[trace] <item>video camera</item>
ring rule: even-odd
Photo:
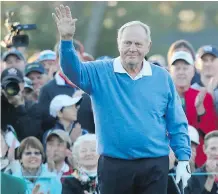
[[[21,24],[18,22],[12,22],[12,17],[14,14],[14,12],[12,11],[8,11],[7,13],[6,11],[6,16],[5,25],[6,27],[9,32],[8,36],[7,34],[3,41],[1,41],[1,46],[6,47],[4,48],[19,47],[27,47],[29,44],[29,39],[28,35],[24,34],[21,35],[20,33],[21,31],[34,30],[37,28],[36,24]]]

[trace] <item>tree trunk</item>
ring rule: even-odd
[[[87,33],[87,37],[86,37],[84,45],[85,49],[86,52],[94,56],[96,52],[96,47],[100,33],[101,30],[104,17],[104,14],[107,6],[107,2],[105,1],[98,1],[100,2],[95,2],[93,3],[92,12],[90,19],[88,28]]]

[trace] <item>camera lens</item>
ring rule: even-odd
[[[5,93],[6,91],[7,95],[11,96],[14,96],[18,94],[20,90],[19,85],[17,82],[9,82],[5,87]]]

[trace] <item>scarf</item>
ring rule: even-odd
[[[77,168],[79,169],[74,169],[74,172],[73,170],[72,176],[76,178],[81,184],[84,191],[86,190],[87,191],[92,194],[96,194],[97,192],[97,172],[93,173],[90,173],[81,168]]]

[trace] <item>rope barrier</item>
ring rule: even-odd
[[[203,173],[191,173],[191,176],[203,176],[214,175],[218,175],[218,172],[207,173],[201,172]],[[29,178],[51,178],[56,176],[24,176],[22,177]],[[69,175],[65,175],[61,176],[61,178],[72,178],[75,176]],[[176,173],[169,173],[168,176],[176,176]]]

